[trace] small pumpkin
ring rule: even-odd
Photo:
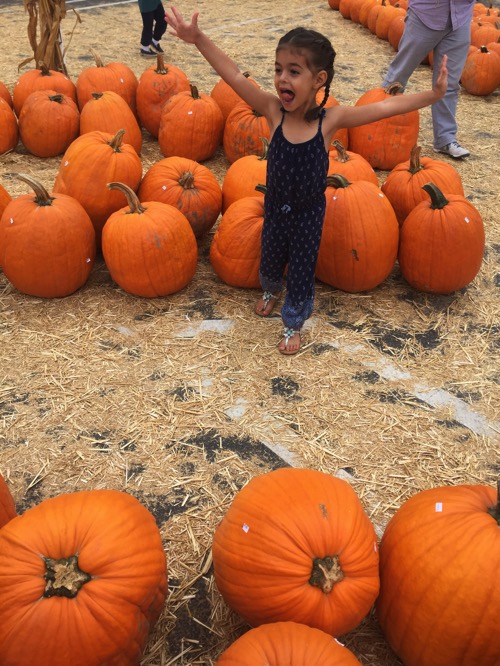
[[[262,148],[262,138],[270,140],[270,131],[267,119],[245,102],[239,102],[229,114],[224,127],[223,136],[223,145],[224,153],[231,164],[237,159],[246,155],[260,155]]]
[[[191,85],[189,92],[185,91],[175,94],[164,104],[161,114],[158,141],[162,154],[167,157],[171,156],[186,157],[198,162],[202,162],[213,156],[222,140],[224,123],[222,113],[217,103],[210,95],[199,93],[196,86]]]
[[[351,151],[361,154],[374,168],[389,170],[393,168],[399,163],[409,159],[411,149],[417,142],[419,131],[419,111],[410,112],[383,119],[357,127],[349,128],[349,147]],[[402,89],[399,83],[393,83],[385,88],[375,88],[368,91],[359,98],[355,105],[358,106],[381,101],[395,95],[400,94]]]
[[[389,201],[377,186],[367,181],[356,181],[350,182],[339,173],[327,177],[326,210],[315,275],[322,281],[338,289],[352,293],[362,292],[375,288],[387,278],[395,265],[398,251],[399,229],[395,213]]]
[[[107,266],[113,279],[122,289],[136,296],[149,297],[165,296],[179,291],[189,283],[195,274],[198,256],[196,239],[187,218],[175,207],[164,203],[152,201],[141,204],[133,190],[124,184],[115,182],[107,187],[123,192],[129,205],[112,214],[104,226],[102,237],[102,251]]]
[[[17,513],[13,497],[3,476],[0,473],[0,528],[6,524],[17,515]]]
[[[50,195],[40,183],[25,174],[16,174],[17,178],[28,184],[36,193],[17,196],[7,205],[0,220],[0,263],[7,278],[21,292],[29,295],[47,298],[65,297],[85,285],[93,266],[95,255],[95,233],[90,218],[80,203],[72,197],[62,194]]]
[[[146,69],[139,78],[136,96],[138,117],[142,125],[153,137],[157,138],[159,133],[160,120],[162,107],[168,99],[178,92],[190,90],[189,78],[177,65],[165,64],[163,54],[157,54],[157,64]]]
[[[222,191],[217,179],[211,170],[207,167],[187,158],[177,157],[169,157],[159,161],[151,166],[144,176],[139,187],[138,196],[141,201],[157,201],[175,206],[188,220],[196,237],[200,238],[212,228],[221,212],[222,202]]]
[[[464,190],[460,175],[453,165],[446,161],[427,157],[421,157],[421,148],[416,145],[412,148],[410,159],[395,166],[387,176],[381,187],[382,192],[386,195],[393,207],[400,225],[401,226],[408,215],[419,203],[428,199],[428,195],[423,187],[427,182],[431,181],[444,192],[464,196]]]
[[[0,83],[0,97],[2,97],[8,104],[12,109],[13,107],[13,103],[12,96],[9,89],[7,87],[1,80]]]
[[[292,621],[315,627],[336,636],[354,629],[370,610],[379,591],[378,554],[376,535],[356,493],[346,481],[316,470],[292,468],[282,468],[252,478],[246,486],[238,492],[215,532],[212,550],[215,582],[226,603],[253,627],[272,622]]]
[[[376,603],[376,614],[389,644],[406,666],[449,666],[453,664],[472,666],[497,666],[500,662],[500,641],[496,628],[500,610],[500,587],[497,583],[500,569],[500,490],[484,485],[461,485],[432,488],[417,493],[405,501],[388,523],[380,544],[380,594]]]
[[[50,69],[42,62],[38,68],[24,72],[18,79],[15,84],[13,90],[13,104],[17,117],[19,117],[24,102],[31,93],[37,90],[51,90],[65,95],[70,98],[76,103],[77,101],[76,85],[70,78],[60,71]]]
[[[246,155],[235,160],[227,169],[224,178],[222,186],[222,212],[224,213],[232,203],[237,200],[249,196],[261,196],[263,199],[264,193],[256,189],[258,185],[266,182],[268,149],[269,143],[264,137],[262,143],[263,147],[261,155]]]
[[[109,90],[102,92],[93,92],[90,99],[85,104],[80,115],[80,133],[83,134],[94,131],[108,132],[114,135],[122,128],[125,133],[124,138],[125,142],[133,146],[139,155],[142,148],[142,133],[134,114],[123,98],[115,92]]]
[[[167,591],[167,571],[165,554],[159,530],[151,513],[134,496],[115,490],[92,490],[60,495],[44,501],[9,521],[0,531],[0,662],[5,665],[35,663],[39,666],[101,666],[105,664],[119,664],[123,666],[138,666],[150,632],[163,608]]]
[[[14,111],[4,99],[0,96],[0,155],[7,152],[14,150],[18,144],[19,136],[18,122]]]
[[[262,228],[264,219],[264,201],[262,196],[251,196],[238,199],[228,207],[220,220],[211,243],[209,256],[212,267],[219,278],[225,283],[231,286],[246,288],[256,288],[260,287],[259,272]]]
[[[97,250],[101,247],[102,229],[110,214],[123,206],[123,194],[107,189],[107,183],[117,180],[126,184],[136,191],[139,186],[142,175],[142,162],[134,148],[123,141],[125,132],[121,128],[115,135],[105,132],[96,131],[83,134],[72,142],[62,158],[56,178],[53,191],[70,195],[80,202],[89,215],[95,230]]]
[[[478,210],[463,196],[450,194],[444,195],[434,183],[427,183],[423,187],[431,199],[417,205],[406,218],[401,229],[399,253],[398,257],[402,275],[411,286],[420,291],[439,294],[447,294],[464,288],[477,276],[482,263],[485,244],[485,234],[482,218]]]
[[[361,662],[345,647],[330,635],[318,629],[294,622],[277,622],[262,625],[248,631],[238,638],[217,660],[216,666],[255,666],[263,664],[267,666],[311,666],[315,665],[328,666],[360,666]]]
[[[62,154],[79,135],[80,123],[80,114],[76,103],[69,97],[51,90],[38,90],[30,94],[25,100],[19,116],[18,126],[21,140],[28,152],[36,156],[45,158],[52,157]]]
[[[1,185],[0,186],[0,219],[7,205],[12,199],[12,198],[6,189]]]
[[[468,93],[477,96],[484,96],[492,94],[500,84],[500,55],[493,50],[488,49],[486,45],[482,45],[467,56],[460,80],[461,84]]]

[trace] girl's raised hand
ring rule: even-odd
[[[445,94],[448,86],[448,73],[447,64],[448,56],[444,55],[440,64],[438,75],[432,90],[442,98]]]
[[[194,12],[191,18],[191,23],[187,23],[177,9],[173,6],[171,6],[170,11],[165,11],[165,17],[170,28],[169,33],[188,43],[195,43],[200,33],[197,22],[199,14],[199,12]]]

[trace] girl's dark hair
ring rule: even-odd
[[[290,48],[299,51],[306,51],[305,55],[309,68],[313,71],[318,72],[325,69],[327,76],[324,93],[324,97],[321,103],[308,111],[305,118],[308,122],[318,118],[320,112],[326,103],[329,93],[331,84],[334,74],[334,61],[336,54],[331,42],[323,35],[317,31],[301,27],[297,27],[285,34],[279,41],[276,50],[276,52],[283,48]]]

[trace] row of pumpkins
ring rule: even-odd
[[[216,585],[225,602],[251,627],[218,658],[217,666],[358,666],[361,662],[335,638],[352,632],[375,606],[377,618],[388,643],[406,666],[497,666],[500,662],[500,634],[497,629],[500,606],[500,491],[484,485],[445,486],[418,492],[402,504],[386,527],[379,546],[373,526],[350,483],[317,470],[284,468],[254,477],[236,496],[214,532],[212,545],[213,571]],[[168,593],[167,564],[160,532],[151,513],[136,498],[118,490],[93,490],[64,494],[43,501],[18,516],[7,484],[0,475],[0,660],[3,666],[67,666],[138,665],[152,629],[163,610]]]
[[[51,142],[65,126],[58,112],[70,101],[80,115],[79,135],[68,141],[51,191],[25,174],[16,174],[36,191],[12,200],[6,188],[0,185],[0,266],[13,285],[23,293],[43,297],[65,297],[84,285],[91,273],[96,252],[101,250],[113,280],[125,291],[143,297],[167,296],[185,287],[194,278],[198,257],[197,239],[207,233],[223,213],[211,242],[210,261],[219,278],[233,287],[259,287],[258,270],[263,212],[262,186],[266,177],[266,145],[270,135],[267,122],[220,80],[209,94],[199,93],[179,67],[165,64],[162,56],[137,79],[125,63],[104,64],[95,52],[95,64],[83,70],[75,83],[61,73],[42,68],[22,73],[7,100],[0,97],[0,107],[20,126],[23,143],[22,119],[27,107],[34,110],[27,126],[40,141]],[[449,293],[467,286],[479,272],[484,252],[484,226],[479,212],[465,197],[459,174],[447,161],[420,157],[418,146],[419,115],[416,111],[337,133],[331,146],[325,222],[317,268],[317,278],[347,292],[370,291],[389,276],[398,258],[403,276],[414,288],[431,293]],[[141,158],[142,136],[140,125],[157,138],[165,158],[152,165],[144,176]],[[221,186],[209,168],[200,163],[213,155],[221,142],[230,165]],[[363,105],[399,93],[399,86],[369,90],[356,102]],[[374,168],[391,170],[380,189]],[[339,103],[330,95],[327,106]]]
[[[462,86],[468,93],[479,96],[487,96],[494,92],[500,84],[500,8],[494,8],[490,2],[489,7],[480,2],[475,2],[471,24],[471,43],[460,81]],[[328,0],[328,5],[339,12],[343,17],[366,28],[379,38],[387,41],[397,52],[404,29],[404,22],[409,0]],[[424,59],[424,64],[433,65],[433,51]]]

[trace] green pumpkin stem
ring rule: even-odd
[[[73,555],[68,558],[64,558],[57,560],[50,558],[43,558],[45,563],[46,570],[44,576],[46,583],[42,597],[49,598],[54,596],[72,598],[76,597],[82,586],[91,580],[92,576],[78,568],[78,559],[76,555]]]
[[[322,592],[326,594],[330,593],[336,583],[341,581],[344,577],[344,574],[341,567],[338,555],[328,556],[324,558],[314,558],[311,575],[309,580],[309,584],[320,588]]]
[[[262,184],[257,184],[255,188],[254,189],[259,192],[263,193],[264,195],[267,193],[267,189],[266,185]]]
[[[51,206],[53,200],[54,202],[54,197],[50,196],[44,186],[40,183],[27,174],[21,173],[11,173],[10,176],[18,179],[26,183],[33,189],[35,193],[35,197],[34,202],[39,206]]]
[[[337,153],[336,160],[341,163],[347,163],[350,159],[345,148],[341,142],[337,140],[333,140],[331,145],[336,149]]]
[[[423,185],[422,187],[429,195],[431,199],[431,209],[443,209],[449,202],[438,187],[434,183],[430,182]]]
[[[123,183],[117,182],[111,182],[107,184],[108,189],[121,191],[125,194],[130,210],[125,214],[137,213],[135,214],[140,214],[144,213],[147,209],[141,204],[139,199],[134,191],[130,187]]]
[[[341,174],[329,174],[327,177],[327,186],[337,188],[347,188],[352,184],[346,177]]]
[[[496,505],[489,508],[487,512],[494,518],[494,519],[500,527],[500,479],[498,479],[497,482],[497,503]]]
[[[265,137],[260,137],[262,144],[263,148],[263,152],[261,156],[260,158],[259,156],[259,161],[267,161],[268,157],[269,143],[268,139]]]
[[[408,171],[413,175],[420,171],[420,170],[424,169],[420,161],[421,147],[415,144],[411,150],[409,163],[409,167]]]

